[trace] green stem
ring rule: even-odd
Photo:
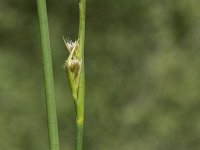
[[[47,110],[48,124],[49,138],[49,142],[50,150],[59,150],[59,143],[58,132],[57,121],[56,112],[55,97],[54,88],[53,75],[52,62],[51,55],[50,40],[49,35],[48,22],[46,6],[46,1],[44,0],[37,0],[37,4],[39,20],[40,28],[41,39],[42,49],[42,55],[44,74],[44,80],[45,90],[46,104]]]
[[[77,126],[76,137],[76,150],[82,150],[83,136],[83,132],[84,114],[84,108],[85,90],[85,79],[84,62],[84,52],[85,34],[85,18],[86,4],[86,0],[80,0],[79,7],[79,16],[80,14],[79,19],[79,30],[80,50],[80,54],[82,61],[82,65],[80,77],[79,87],[78,94],[78,98],[76,106],[76,122]]]

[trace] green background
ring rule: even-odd
[[[200,150],[200,41],[200,0],[87,0],[87,14],[85,55],[86,77],[85,125],[84,140],[84,150]],[[48,150],[48,142],[47,123],[44,94],[39,27],[35,0],[0,0],[0,150]],[[61,150],[73,150],[75,134],[75,112],[65,70],[63,68],[64,62],[68,55],[62,39],[62,34],[75,41],[78,30],[78,0],[47,0],[47,6],[48,10],[53,61],[60,142]]]

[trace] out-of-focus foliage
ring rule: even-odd
[[[133,0],[127,1],[123,0],[87,0],[86,52],[86,99],[85,108],[86,112],[84,142],[84,150],[190,150],[200,150],[200,71],[200,10],[200,0]],[[0,150],[48,150],[47,125],[46,120],[41,55],[37,14],[35,0],[0,0]],[[78,0],[48,0],[47,2],[50,26],[57,106],[61,150],[67,149],[71,150],[74,148],[75,118],[73,102],[70,94],[65,72],[62,67],[68,54],[62,40],[62,35],[75,39],[77,34],[78,24]]]

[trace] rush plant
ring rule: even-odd
[[[78,39],[75,41],[71,41],[67,40],[63,37],[64,42],[69,52],[69,55],[65,62],[65,68],[68,75],[69,84],[71,88],[72,96],[74,101],[76,112],[76,150],[82,150],[83,137],[83,133],[84,113],[84,109],[85,89],[85,85],[84,58],[84,53],[85,33],[85,18],[86,4],[86,0],[80,0],[79,7],[79,11],[80,15],[79,18],[79,30]]]
[[[69,55],[65,62],[65,68],[68,75],[69,84],[71,88],[72,95],[74,102],[76,110],[76,135],[75,150],[82,150],[83,136],[84,111],[85,88],[84,57],[85,30],[85,18],[86,4],[86,0],[80,0],[79,5],[79,10],[80,14],[79,19],[79,31],[77,40],[73,42],[73,41],[64,40],[65,45],[69,52]],[[53,74],[52,63],[50,43],[47,14],[46,5],[46,0],[37,0],[38,15],[39,17],[40,30],[42,49],[42,54],[44,74],[44,80],[45,90],[47,109],[48,122],[49,136],[49,140],[50,150],[59,150],[59,143],[58,132],[56,112],[55,98],[54,89]]]

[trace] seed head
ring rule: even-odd
[[[72,73],[77,74],[80,68],[81,62],[82,61],[80,61],[76,58],[71,59],[68,63],[68,66],[71,72],[74,72]]]

